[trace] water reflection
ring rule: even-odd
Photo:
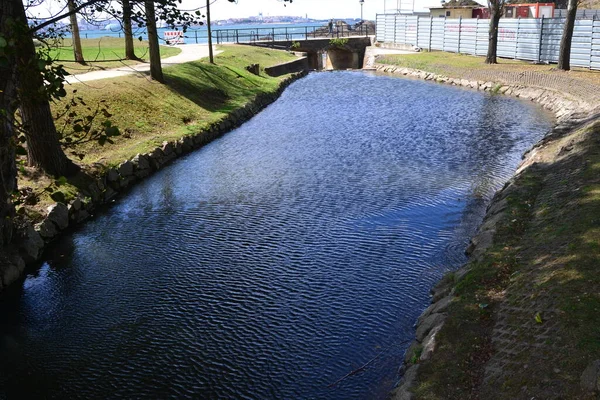
[[[168,167],[134,189],[107,212],[61,242],[48,262],[25,282],[20,294],[0,300],[3,319],[0,335],[0,385],[7,394],[56,397],[101,397],[109,393],[124,397],[183,398],[374,399],[387,397],[417,316],[427,304],[429,288],[447,271],[464,263],[463,251],[493,192],[513,173],[522,152],[542,136],[550,122],[540,110],[516,100],[427,83],[358,73],[317,73],[292,85],[277,102],[242,127]],[[369,368],[331,388],[330,384],[375,356]]]

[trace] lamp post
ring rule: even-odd
[[[359,0],[359,1],[361,8],[361,23],[363,20],[363,10],[364,0]]]

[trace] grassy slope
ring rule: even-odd
[[[84,73],[93,70],[106,69],[119,67],[125,65],[130,65],[139,63],[139,61],[106,61],[123,59],[125,55],[125,43],[123,38],[105,37],[91,39],[82,39],[82,45],[84,58],[89,65],[84,66],[74,62],[68,62],[74,60],[73,48],[71,39],[66,39],[62,42],[62,46],[53,49],[50,54],[53,59],[60,60],[70,74]],[[143,60],[148,60],[148,42],[144,41],[134,40],[135,54]],[[161,46],[161,57],[164,58],[173,56],[178,54],[182,51],[176,47]]]
[[[219,120],[230,111],[245,104],[259,94],[275,92],[284,76],[273,78],[264,74],[264,67],[295,59],[293,55],[286,52],[246,46],[222,46],[223,52],[215,58],[216,64],[211,64],[204,60],[174,66],[164,69],[166,84],[160,84],[140,75],[109,79],[73,85],[68,88],[77,90],[76,95],[82,97],[88,106],[93,108],[103,99],[113,115],[111,121],[120,128],[123,135],[114,139],[116,144],[101,146],[94,142],[79,146],[76,151],[86,153],[85,159],[77,162],[85,166],[99,162],[105,165],[114,165],[141,153],[150,151],[166,140],[177,139],[187,134],[198,132],[204,127]],[[19,175],[19,187],[31,187],[38,192],[53,181],[49,178],[23,166]],[[261,67],[260,77],[245,71],[245,66],[258,62]],[[51,202],[47,195],[42,195],[38,210]],[[55,113],[61,111],[69,98],[53,106]],[[72,194],[73,188],[63,187],[64,191]],[[59,119],[56,126],[63,125]]]
[[[549,145],[558,150],[577,142],[572,153],[553,161],[530,167],[516,180],[517,190],[508,195],[508,211],[495,237],[495,244],[487,253],[483,261],[473,264],[472,269],[456,287],[457,300],[452,306],[449,319],[440,334],[438,348],[433,360],[421,365],[421,381],[416,391],[419,399],[525,398],[524,387],[543,398],[595,399],[579,391],[580,375],[590,361],[600,358],[600,275],[598,271],[600,256],[600,125],[598,122]],[[479,392],[484,366],[494,350],[491,341],[492,327],[502,300],[526,310],[527,319],[517,333],[517,343],[536,346],[521,355],[516,364],[505,367],[506,379],[496,386],[486,388],[484,394]],[[556,312],[540,312],[541,323],[535,321],[535,317],[549,300]],[[550,328],[550,335],[540,347],[538,332]]]
[[[546,145],[546,152],[555,154],[577,142],[575,149],[556,159],[532,165],[520,175],[507,199],[507,212],[499,224],[494,243],[480,262],[473,263],[470,272],[456,285],[457,300],[451,304],[448,320],[438,336],[437,349],[433,359],[420,365],[420,381],[415,393],[419,399],[528,398],[523,390],[545,394],[537,398],[591,398],[579,391],[579,378],[587,363],[600,357],[600,273],[600,154],[600,123],[596,123]],[[517,330],[515,343],[533,347],[521,354],[516,365],[505,367],[508,378],[496,385],[487,385],[484,392],[480,391],[485,365],[494,353],[492,335],[500,307],[508,304],[524,310],[525,319]],[[389,56],[377,61],[444,74],[476,68],[504,71],[527,70],[554,73],[548,66],[539,66],[511,60],[500,60],[501,65],[483,65],[482,58],[437,52],[405,56]],[[595,83],[600,82],[600,73],[580,70],[569,73]],[[542,323],[535,322],[535,316],[545,303],[556,311],[551,313],[541,312]],[[552,333],[540,346],[540,332],[546,329]]]

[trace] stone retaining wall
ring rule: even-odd
[[[308,58],[305,56],[295,60],[281,64],[265,68],[265,73],[270,76],[275,77],[291,73],[304,71],[308,71],[309,67]]]
[[[523,169],[535,162],[537,149],[548,141],[600,116],[598,107],[585,98],[576,97],[563,92],[546,88],[521,85],[511,85],[489,81],[482,81],[453,78],[424,71],[375,63],[374,68],[378,71],[479,90],[514,96],[536,102],[556,115],[558,123],[547,135],[530,150],[524,154],[523,159],[514,176],[494,196],[486,211],[486,215],[476,234],[472,239],[466,251],[472,261],[480,259],[488,248],[492,245],[497,223],[503,218],[506,208],[506,198],[515,188],[515,179]],[[447,317],[446,311],[454,298],[454,286],[469,270],[468,263],[454,273],[452,281],[441,281],[431,291],[431,304],[417,320],[415,339],[406,351],[401,371],[403,375],[397,387],[392,394],[392,400],[407,400],[415,398],[410,389],[416,384],[419,367],[418,361],[427,361],[435,351],[437,334],[441,329]]]
[[[304,71],[295,74],[283,80],[275,93],[260,95],[242,107],[238,108],[222,119],[204,130],[193,135],[185,136],[175,141],[165,142],[151,152],[139,154],[113,168],[107,170],[87,187],[79,196],[67,204],[57,203],[49,207],[46,217],[41,222],[34,225],[28,222],[16,233],[15,246],[8,249],[9,254],[0,263],[0,292],[23,277],[26,265],[39,261],[46,246],[67,230],[89,219],[99,207],[110,203],[123,191],[162,168],[178,157],[199,148],[242,124],[279,97],[285,88],[294,81],[308,74]]]

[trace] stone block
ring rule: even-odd
[[[32,225],[28,225],[24,231],[24,235],[20,243],[19,249],[26,262],[32,262],[37,260],[40,258],[44,248],[45,243],[40,234],[36,231]]]
[[[54,238],[58,233],[59,232],[55,224],[48,219],[45,219],[44,221],[36,225],[36,229],[41,237],[46,240],[50,240]]]
[[[58,203],[47,208],[48,214],[46,219],[54,223],[58,228],[58,229],[63,230],[67,228],[69,223],[68,207],[62,203]]]
[[[119,174],[123,177],[128,177],[134,174],[134,167],[132,162],[128,160],[119,165],[118,170]]]
[[[445,314],[436,313],[431,315],[427,317],[418,325],[416,333],[416,339],[420,342],[424,341],[423,340],[430,331],[437,326],[442,324],[446,318]]]

